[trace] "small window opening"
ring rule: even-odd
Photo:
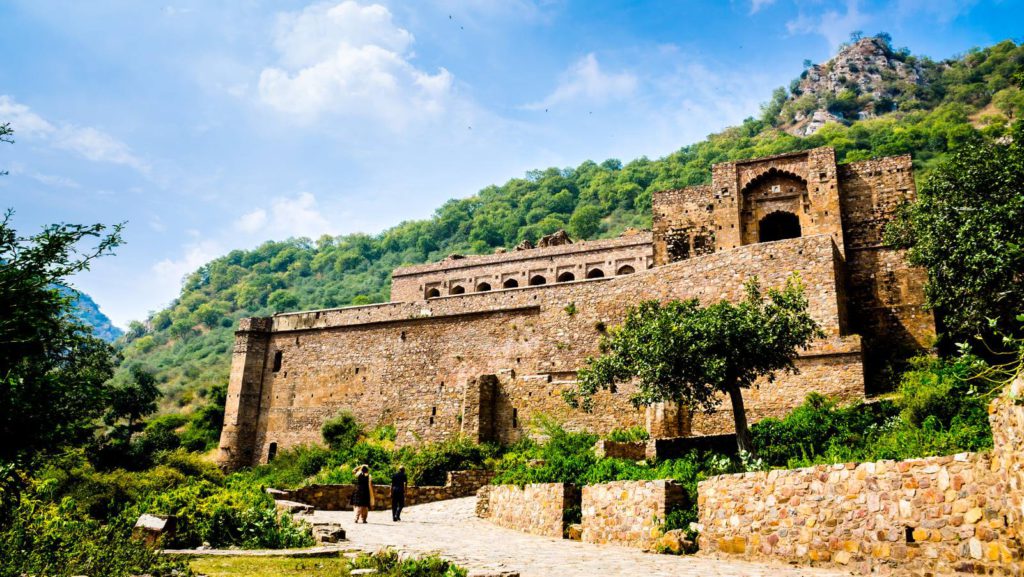
[[[274,460],[277,454],[278,446],[276,442],[270,442],[268,450],[268,457],[267,459],[268,463]]]
[[[518,428],[518,409],[514,408],[513,407],[512,418],[512,426],[514,429]]]
[[[355,367],[355,374],[358,375],[360,371],[360,369],[359,367]]]
[[[587,278],[590,279],[602,278],[605,276],[602,270],[598,268],[594,268],[587,273]]]
[[[456,285],[450,289],[450,294],[455,295],[460,295],[465,293],[466,292],[464,287],[460,285]]]
[[[538,286],[546,284],[546,278],[541,275],[534,275],[529,281],[529,286]]]
[[[490,284],[486,282],[481,282],[483,283],[478,284],[476,288],[477,292],[485,292],[493,290]]]
[[[636,271],[632,266],[628,265],[624,265],[617,270],[617,275],[625,275],[632,274]]]
[[[406,339],[406,333],[405,331],[401,331],[400,334],[400,339],[401,341],[405,341]]]
[[[575,280],[575,275],[571,272],[564,272],[557,277],[557,282],[561,283],[562,282],[570,282]]]
[[[429,299],[441,297],[440,290],[436,288],[432,288],[427,290],[426,294],[426,298]]]
[[[435,422],[435,418],[434,416],[430,416],[432,417],[429,417],[429,425],[433,426]]]
[[[510,279],[505,280],[503,284],[503,288],[508,289],[512,288],[516,288],[519,286],[517,281],[514,279]]]
[[[916,542],[913,536],[914,527],[906,526],[905,529],[905,537],[906,543],[914,543]]]
[[[272,371],[276,373],[280,371],[282,367],[283,361],[283,352],[279,350],[275,352],[273,362]]]

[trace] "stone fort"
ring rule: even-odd
[[[674,406],[632,407],[629,384],[598,394],[591,413],[571,409],[561,397],[589,356],[596,355],[602,333],[622,320],[629,306],[648,299],[698,299],[704,303],[743,298],[743,282],[756,276],[765,287],[780,287],[794,270],[803,277],[811,313],[827,334],[799,355],[797,374],[782,374],[775,382],[744,392],[749,421],[787,414],[813,390],[849,402],[863,397],[879,384],[891,359],[930,348],[935,332],[934,317],[924,306],[925,271],[909,266],[902,251],[884,246],[881,233],[899,205],[916,197],[910,156],[898,156],[838,165],[831,147],[713,166],[711,183],[654,194],[651,231],[630,231],[615,239],[573,242],[561,233],[488,256],[451,256],[440,262],[394,269],[390,303],[242,319],[236,334],[219,460],[228,469],[265,462],[283,448],[319,441],[322,422],[347,409],[366,426],[394,425],[398,444],[440,441],[462,435],[478,442],[510,443],[527,434],[530,418],[543,412],[570,427],[604,434],[615,428],[645,426],[654,438],[732,433],[732,416],[727,402],[713,415],[693,414]]]

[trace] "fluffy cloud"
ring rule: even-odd
[[[590,53],[575,63],[564,73],[560,83],[552,93],[540,102],[529,104],[525,108],[533,110],[544,109],[568,103],[602,105],[629,97],[635,93],[638,83],[636,77],[628,72],[614,73],[607,73],[602,70],[594,54]]]
[[[109,134],[91,127],[81,127],[64,123],[56,125],[46,120],[34,112],[27,106],[19,103],[7,95],[0,95],[0,117],[10,122],[16,136],[47,141],[52,147],[72,152],[91,161],[126,165],[144,173],[148,172],[149,166],[132,152],[127,145]]]
[[[368,118],[378,125],[398,132],[419,119],[435,116],[444,110],[452,95],[453,76],[443,68],[434,73],[423,71],[411,63],[413,35],[393,22],[391,12],[381,4],[363,5],[351,0],[336,4],[319,4],[308,7],[301,12],[280,15],[274,44],[279,53],[280,66],[264,68],[259,77],[259,95],[264,104],[301,121],[310,122],[325,114],[333,114],[354,119]]]
[[[315,238],[323,234],[337,234],[337,227],[321,213],[316,197],[312,193],[303,192],[293,197],[278,197],[273,199],[269,210],[258,208],[242,215],[235,223],[235,228],[242,232],[266,238],[306,237]]]
[[[179,259],[165,259],[158,262],[152,267],[157,283],[155,288],[159,293],[159,300],[164,303],[177,295],[186,276],[193,272],[203,265],[224,253],[223,247],[218,243],[206,240],[190,243],[184,247],[186,252]]]
[[[776,0],[752,0],[750,13],[754,14],[758,12],[763,8],[770,5],[774,4]]]
[[[850,33],[861,28],[870,22],[870,16],[860,11],[860,5],[859,0],[846,0],[844,13],[837,10],[828,10],[822,13],[811,16],[803,12],[794,20],[787,22],[786,26],[789,34],[819,34],[827,40],[830,46],[834,50],[842,43],[848,40]]]

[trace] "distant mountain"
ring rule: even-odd
[[[70,292],[76,295],[76,304],[78,311],[78,318],[84,323],[92,327],[94,335],[108,342],[112,342],[122,336],[124,333],[121,329],[113,325],[109,318],[101,311],[93,299],[87,294],[70,289],[66,289]]]
[[[439,260],[450,254],[486,254],[566,228],[575,239],[614,237],[629,227],[650,227],[651,193],[710,181],[712,164],[830,146],[840,163],[891,155],[912,154],[917,179],[925,178],[934,165],[968,137],[979,134],[995,138],[1003,136],[1009,123],[1024,117],[1024,93],[1015,80],[1024,70],[1024,48],[1009,40],[941,63],[914,56],[905,50],[891,50],[886,34],[855,40],[824,65],[811,65],[786,88],[777,88],[759,115],[659,159],[587,161],[577,166],[534,170],[466,198],[448,200],[428,219],[404,222],[377,235],[355,234],[315,239],[276,239],[251,250],[235,250],[200,267],[185,280],[180,297],[142,323],[136,323],[120,344],[127,366],[138,363],[157,373],[168,408],[195,404],[228,379],[234,329],[242,316],[380,302],[388,299],[391,270],[398,266]]]

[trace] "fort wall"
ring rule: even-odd
[[[782,374],[775,384],[745,392],[750,420],[783,415],[813,390],[849,400],[861,397],[863,380],[859,337],[841,334],[839,297],[834,273],[837,253],[829,236],[819,236],[746,246],[625,276],[440,298],[423,301],[279,315],[265,322],[267,345],[254,354],[238,349],[235,367],[249,367],[244,379],[233,374],[226,422],[255,423],[253,462],[263,461],[276,449],[319,441],[321,423],[345,408],[366,425],[395,424],[400,444],[446,440],[474,427],[478,441],[512,442],[525,435],[532,416],[543,412],[573,428],[605,433],[616,427],[644,426],[646,414],[629,403],[631,384],[597,395],[593,413],[570,409],[560,393],[575,384],[575,374],[587,357],[595,354],[603,329],[620,323],[628,304],[644,299],[697,298],[706,303],[743,298],[745,281],[757,276],[765,287],[781,287],[791,272],[798,271],[806,284],[810,311],[829,336],[816,343],[798,359],[799,375]],[[693,415],[694,433],[731,432],[732,418],[727,402],[715,416]],[[493,390],[472,393],[486,374]],[[472,399],[490,397],[491,405],[477,407]],[[224,436],[225,450],[233,453],[232,436]],[[239,332],[240,343],[254,339],[248,332]]]

